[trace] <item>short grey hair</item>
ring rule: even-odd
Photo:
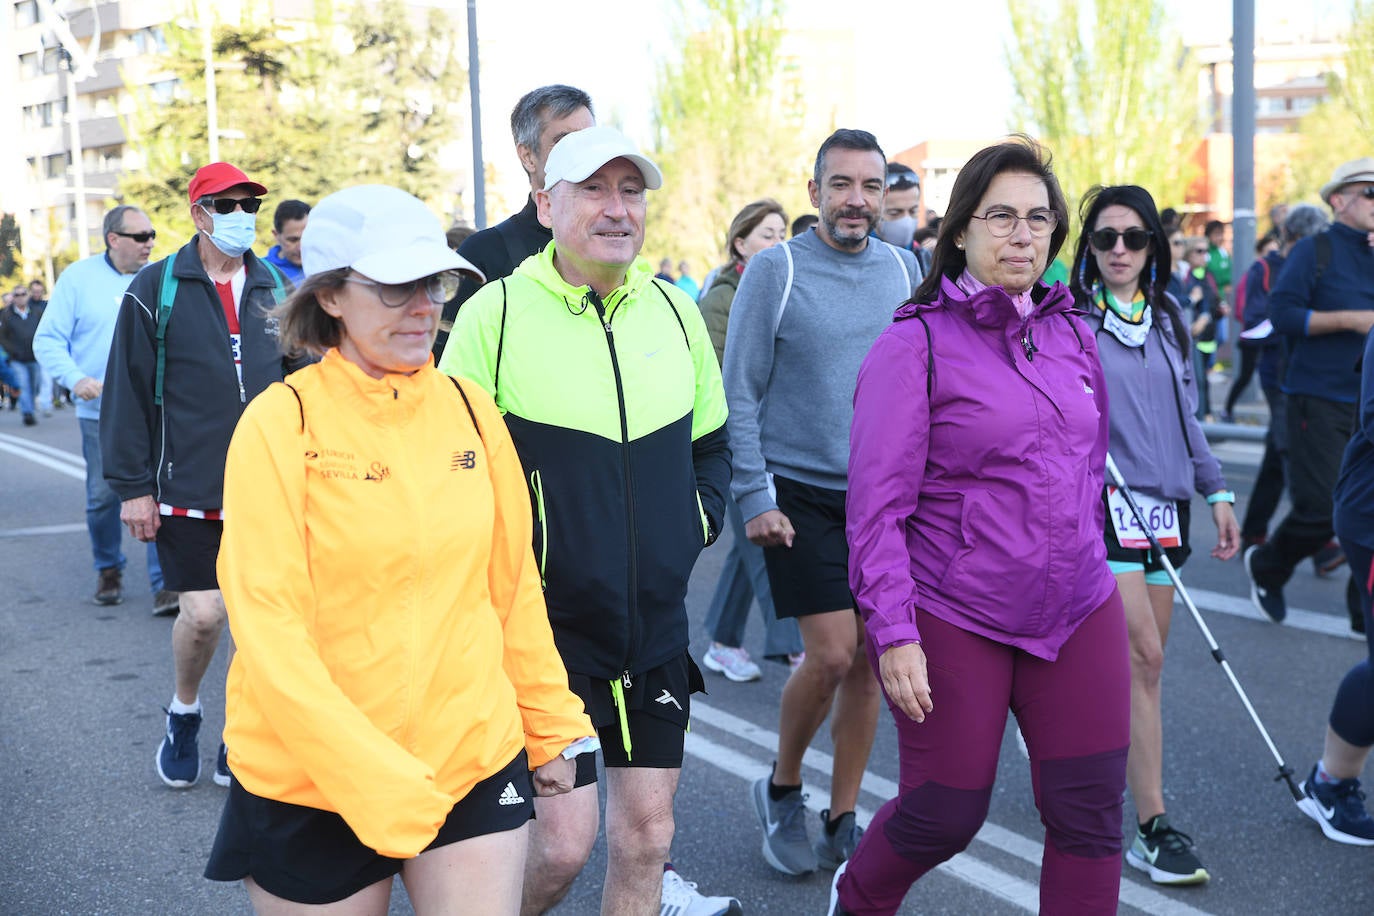
[[[1295,243],[1299,240],[1319,233],[1329,225],[1329,220],[1323,209],[1311,204],[1299,204],[1290,209],[1284,221],[1282,229],[1284,241],[1289,244]]]
[[[582,107],[594,115],[592,100],[587,93],[577,88],[561,84],[554,84],[535,89],[525,95],[518,101],[511,114],[511,129],[516,146],[526,146],[538,156],[545,152],[539,149],[540,135],[548,121],[569,116]]]
[[[102,238],[106,240],[108,248],[108,234],[123,231],[125,216],[131,212],[143,213],[140,208],[130,205],[119,205],[108,211],[103,218],[102,227]]]

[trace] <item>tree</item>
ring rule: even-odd
[[[1320,187],[1329,180],[1334,169],[1342,163],[1374,152],[1370,137],[1374,137],[1374,0],[1352,0],[1350,29],[1345,34],[1346,49],[1344,75],[1328,74],[1329,97],[1301,120],[1298,130],[1302,138],[1299,150],[1291,159],[1284,189],[1288,200],[1317,200]]]
[[[660,254],[692,260],[699,276],[724,261],[723,237],[733,216],[746,204],[761,197],[776,197],[794,214],[806,201],[800,178],[811,171],[807,152],[801,145],[788,111],[796,111],[780,80],[783,0],[679,0],[675,42],[681,54],[660,67],[654,92],[654,156],[666,176],[664,188],[650,195],[646,253],[655,261]]]
[[[22,243],[20,230],[13,214],[5,212],[0,218],[0,277],[10,278],[18,267],[18,260],[22,253]]]
[[[465,90],[465,76],[456,51],[462,37],[443,11],[432,9],[420,20],[399,0],[384,0],[358,4],[339,18],[327,3],[318,4],[316,21],[276,22],[245,14],[243,24],[219,24],[213,33],[221,156],[270,187],[271,202],[294,197],[312,202],[340,187],[369,182],[392,184],[431,202],[446,213],[451,179],[439,164],[438,149],[451,141]],[[207,159],[206,91],[199,29],[166,25],[167,52],[160,63],[175,80],[171,99],[158,102],[152,88],[136,89],[141,101],[126,123],[126,135],[142,166],[121,178],[120,195],[146,210],[159,230],[158,255],[172,251],[193,234],[186,196],[191,176]],[[258,220],[259,240],[268,241],[271,215]]]
[[[1161,208],[1182,203],[1194,169],[1193,156],[1203,136],[1196,90],[1196,71],[1179,38],[1168,26],[1163,0],[1057,0],[1052,4],[1038,0],[1008,0],[1013,37],[1006,51],[1017,105],[1011,129],[1036,135],[1053,153],[1055,170],[1073,211],[1084,193],[1095,184],[1137,184],[1149,190]]]

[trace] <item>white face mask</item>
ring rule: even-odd
[[[213,232],[209,234],[210,241],[227,257],[240,257],[250,248],[255,239],[255,215],[238,210],[227,214],[219,214],[202,207],[211,215],[213,222]]]
[[[917,218],[910,216],[906,216],[895,220],[881,222],[878,231],[879,237],[891,244],[901,248],[909,248],[912,244],[917,226]]]

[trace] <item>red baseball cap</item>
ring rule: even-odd
[[[252,189],[254,195],[260,196],[267,193],[267,188],[262,184],[252,181],[238,167],[226,162],[216,162],[204,166],[197,170],[189,186],[189,199],[193,203],[202,198],[236,186],[243,185]]]

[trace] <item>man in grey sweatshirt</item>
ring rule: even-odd
[[[880,691],[864,651],[864,627],[849,589],[844,517],[853,393],[860,364],[897,307],[909,298],[922,276],[914,257],[872,235],[882,212],[887,162],[875,138],[869,132],[841,129],[820,146],[808,192],[821,217],[818,227],[751,258],[732,304],[723,366],[733,457],[732,491],[744,515],[748,539],[763,547],[778,617],[798,617],[806,656],[783,690],[780,712],[779,747],[773,774],[755,783],[751,794],[764,833],[763,854],[771,866],[790,875],[839,866],[852,852],[861,833],[853,813],[876,725]],[[801,786],[801,758],[834,703],[831,808],[822,813],[823,828],[813,847],[807,835]]]

